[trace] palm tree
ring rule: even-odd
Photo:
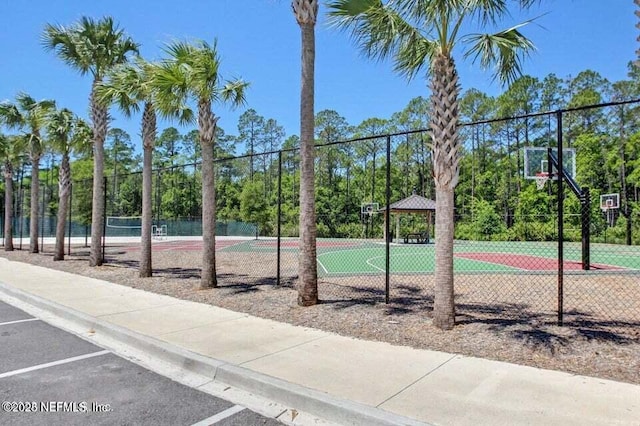
[[[292,6],[293,12],[301,30],[302,48],[300,115],[300,155],[301,159],[300,198],[300,251],[298,293],[298,304],[302,306],[314,305],[318,303],[316,245],[315,190],[314,163],[315,159],[314,136],[314,92],[315,74],[314,70],[315,62],[315,26],[318,13],[318,0],[292,0]]]
[[[8,127],[25,131],[28,141],[29,156],[31,164],[31,186],[30,209],[30,253],[39,253],[38,239],[39,205],[39,166],[41,157],[44,151],[44,142],[41,137],[40,133],[49,111],[55,107],[55,102],[50,100],[43,100],[37,101],[27,94],[22,92],[17,95],[15,104],[6,101],[0,104],[0,118]]]
[[[521,73],[521,59],[535,47],[520,31],[522,24],[491,34],[460,35],[460,29],[475,25],[481,28],[497,24],[498,20],[508,14],[508,0],[450,0],[446,1],[400,0],[383,2],[379,0],[335,0],[329,4],[331,21],[339,27],[350,30],[354,39],[366,55],[376,59],[393,58],[395,71],[410,78],[423,71],[430,77],[431,103],[430,127],[432,131],[433,172],[436,189],[436,244],[435,293],[433,322],[438,328],[451,329],[455,323],[454,286],[453,280],[454,190],[459,180],[458,100],[459,94],[458,75],[453,56],[454,50],[460,43],[466,49],[464,55],[478,61],[483,68],[495,65],[496,76],[504,83],[513,80]],[[530,7],[536,0],[517,0],[522,8]]]
[[[13,229],[12,225],[13,215],[13,178],[14,168],[18,160],[22,160],[22,158],[26,143],[26,138],[24,135],[16,136],[17,135],[8,136],[0,133],[0,164],[2,165],[5,184],[4,239],[4,251],[13,251]]]
[[[202,150],[202,216],[203,238],[203,257],[200,288],[218,287],[215,271],[215,233],[216,203],[214,165],[215,136],[218,118],[212,111],[212,103],[216,102],[231,103],[232,107],[244,104],[246,90],[249,84],[241,79],[223,81],[219,72],[220,62],[216,43],[210,45],[202,40],[193,45],[185,42],[175,42],[169,45],[164,50],[171,58],[162,63],[157,71],[156,84],[159,110],[175,104],[176,98],[180,104],[185,104],[190,97],[194,97],[198,107],[198,122],[200,143]]]
[[[97,21],[87,17],[82,17],[78,22],[69,27],[47,24],[42,36],[42,42],[46,50],[53,50],[63,61],[83,75],[91,73],[93,80],[90,98],[90,106],[93,136],[93,144],[94,162],[91,238],[90,266],[100,266],[103,261],[101,247],[104,219],[103,215],[104,205],[104,190],[103,186],[104,166],[104,142],[106,137],[108,125],[108,112],[105,106],[96,101],[95,88],[103,79],[107,71],[116,65],[127,62],[129,53],[138,53],[139,45],[135,43],[116,25],[112,17],[105,17]]]
[[[156,98],[154,88],[154,81],[155,71],[159,67],[138,57],[135,64],[124,64],[114,67],[108,74],[106,80],[99,84],[97,88],[98,99],[103,105],[115,104],[128,117],[140,109],[139,105],[144,102],[142,122],[143,164],[141,254],[139,268],[139,277],[152,277],[152,252],[151,248],[152,210],[152,169],[153,151],[157,132],[156,119]],[[192,112],[176,99],[169,96],[164,98],[166,103],[160,110],[164,118],[178,118],[183,124],[192,121]]]
[[[71,187],[71,177],[70,156],[73,151],[82,152],[90,149],[92,136],[91,129],[85,121],[79,118],[69,109],[64,108],[50,113],[48,117],[47,130],[48,138],[54,150],[62,155],[59,171],[59,203],[57,215],[55,247],[53,261],[64,260],[64,245],[66,221],[69,210],[69,206]]]

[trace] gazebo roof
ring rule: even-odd
[[[435,201],[426,198],[418,195],[414,194],[408,197],[391,204],[389,209],[393,212],[402,211],[410,212],[431,211],[435,211],[436,205]],[[385,210],[384,206],[381,210]]]

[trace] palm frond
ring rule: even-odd
[[[403,43],[403,39],[410,38],[418,39],[418,30],[407,22],[401,15],[388,4],[383,4],[381,0],[337,0],[329,3],[329,21],[330,25],[350,31],[351,36],[366,56],[380,60],[384,59],[392,55]]]
[[[153,88],[155,95],[156,107],[161,116],[165,118],[177,119],[183,123],[194,121],[194,112],[186,106],[189,100],[212,102],[224,101],[236,106],[244,103],[246,90],[249,84],[241,80],[228,81],[221,87],[222,77],[219,72],[220,64],[220,58],[217,47],[217,39],[210,44],[203,40],[199,40],[192,43],[181,41],[175,41],[165,46],[163,50],[169,57],[154,66]]]
[[[79,71],[82,76],[90,72],[91,66],[90,55],[81,49],[82,45],[79,40],[78,35],[72,28],[68,28],[61,25],[55,25],[47,24],[41,37],[41,43],[46,50],[52,51],[70,67]]]
[[[32,97],[24,92],[19,92],[16,96],[16,104],[20,110],[27,112],[34,109],[35,105],[38,102]]]
[[[521,73],[523,58],[530,54],[535,48],[532,42],[523,35],[518,29],[527,24],[529,21],[503,31],[493,34],[474,34],[469,36],[468,40],[471,44],[470,49],[465,53],[465,57],[471,57],[474,62],[478,60],[483,68],[495,67],[495,76],[504,84],[514,81]]]
[[[237,107],[246,104],[246,91],[251,84],[240,79],[237,79],[232,81],[227,81],[220,92],[220,96],[222,100],[226,102],[230,102],[233,107]]]
[[[130,54],[139,54],[139,45],[124,33],[114,22],[113,18],[107,17],[97,20],[87,17],[82,17],[79,21],[69,27],[47,24],[41,37],[41,42],[44,48],[55,52],[64,62],[84,75],[90,72],[97,78],[102,78],[105,72],[115,65],[127,62]]]
[[[26,93],[21,92],[16,95],[16,105],[21,112],[23,119],[23,126],[28,126],[33,133],[38,133],[39,129],[45,125],[45,122],[49,113],[54,110],[56,105],[54,100],[45,99],[38,101]]]
[[[189,43],[185,41],[175,41],[165,45],[162,50],[168,55],[171,59],[180,63],[187,63],[191,57],[195,52],[194,46]]]
[[[432,40],[427,39],[417,32],[413,32],[403,38],[394,59],[394,70],[410,79],[414,78],[418,73],[426,67],[428,71],[431,62],[439,50],[439,44]]]
[[[53,111],[48,115],[47,132],[49,142],[50,142],[55,150],[63,154],[69,152],[69,137],[73,129],[75,115],[67,108],[60,109],[62,110]]]
[[[24,123],[24,119],[20,111],[16,105],[7,101],[3,101],[5,102],[0,103],[0,124],[4,124],[6,126],[11,129],[18,129],[22,127]]]
[[[431,24],[435,24],[457,13],[467,10],[469,2],[474,0],[395,0],[394,7],[400,14],[415,22],[426,22]]]
[[[192,119],[192,113],[186,111],[190,93],[189,80],[190,70],[176,61],[166,60],[153,66],[151,85],[150,89],[153,93],[154,105],[158,113],[164,118],[175,118],[177,113],[179,120],[184,120],[190,122]]]
[[[93,130],[89,123],[80,118],[76,117],[74,121],[73,132],[70,139],[70,145],[71,151],[80,154],[90,154],[93,146]]]
[[[145,90],[142,72],[137,66],[128,64],[119,64],[114,67],[107,73],[106,78],[97,84],[95,88],[96,99],[101,105],[106,106],[114,104],[128,117],[140,110],[139,103],[149,97]]]
[[[0,160],[4,163],[8,163],[14,165],[19,161],[24,159],[27,146],[27,138],[23,135],[4,135],[0,134]]]
[[[500,18],[511,15],[508,8],[508,2],[505,0],[468,0],[468,13],[478,20],[481,25],[495,25]]]

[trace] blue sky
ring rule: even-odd
[[[298,134],[299,128],[300,33],[287,0],[137,0],[57,0],[0,0],[0,100],[13,99],[18,91],[24,91],[39,99],[54,98],[60,107],[67,107],[86,118],[91,80],[89,76],[81,76],[41,47],[39,38],[46,23],[71,24],[83,15],[98,18],[105,15],[113,16],[134,40],[142,44],[141,53],[148,59],[160,59],[162,44],[175,39],[202,39],[210,41],[217,37],[222,61],[222,75],[229,77],[240,77],[252,83],[247,95],[248,106],[234,111],[218,105],[214,110],[220,117],[219,123],[227,133],[237,134],[237,118],[249,106],[265,117],[275,119],[284,126],[288,135]],[[593,69],[611,81],[626,79],[628,61],[635,59],[635,51],[638,47],[634,0],[543,0],[540,6],[528,13],[528,17],[541,16],[523,31],[536,44],[537,50],[525,63],[523,72],[541,78],[552,72],[561,77],[573,76],[586,69]],[[354,125],[369,117],[389,118],[391,114],[404,108],[412,97],[428,95],[427,82],[421,76],[410,82],[392,72],[389,62],[373,62],[363,57],[346,34],[328,27],[324,19],[325,8],[322,4],[320,21],[317,26],[316,111],[334,109]],[[477,88],[493,96],[503,90],[490,74],[459,58],[458,65],[462,89]],[[122,128],[131,134],[134,143],[139,144],[139,118],[125,119],[115,112],[112,126]],[[505,27],[518,23],[522,17],[514,16],[503,23]]]

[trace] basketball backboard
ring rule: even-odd
[[[548,173],[548,162],[547,147],[526,147],[524,150],[524,175],[525,179],[535,179],[541,173]],[[575,179],[576,173],[576,151],[572,148],[563,148],[563,167],[571,178]],[[557,157],[557,148],[552,148]],[[554,167],[553,174],[557,173]]]
[[[361,206],[361,214],[364,215],[366,214],[371,215],[378,213],[379,207],[379,203],[375,203],[371,202],[369,203],[362,203]]]
[[[612,193],[610,194],[604,194],[600,196],[600,204],[601,210],[605,211],[612,209],[619,209],[620,205],[619,200],[619,193]]]

